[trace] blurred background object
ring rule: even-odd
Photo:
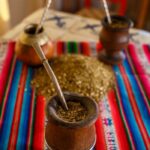
[[[107,0],[109,7],[111,13],[114,14],[124,15],[127,16],[133,20],[135,24],[135,27],[139,28],[143,28],[148,29],[150,30],[150,26],[147,26],[148,22],[148,11],[150,7],[150,5],[149,0],[111,0]],[[102,0],[78,0],[74,2],[73,0],[70,0],[70,3],[68,3],[68,0],[63,0],[63,3],[62,10],[66,11],[75,12],[79,15],[86,17],[98,19],[102,19],[103,18],[105,14],[103,6]]]
[[[10,10],[11,18],[10,17],[11,26],[14,26],[20,22],[24,18],[36,10],[41,7],[43,7],[43,6],[45,2],[44,0],[8,0],[9,2],[9,6]]]
[[[22,21],[23,19],[36,10],[44,6],[46,0],[35,0],[37,1],[31,0],[0,0],[0,33],[2,36],[2,33],[6,32],[8,29],[13,27]],[[111,13],[116,13],[121,15],[125,15],[132,19],[134,21],[135,25],[136,28],[140,28],[145,29],[150,31],[150,16],[148,12],[148,11],[150,7],[150,0],[107,0]],[[52,0],[52,6],[51,8],[58,10],[67,12],[77,14],[81,16],[92,18],[99,19],[103,18],[105,14],[103,9],[102,0]]]
[[[10,16],[9,11],[8,4],[7,0],[0,0],[0,36],[6,32],[9,28],[9,24]]]

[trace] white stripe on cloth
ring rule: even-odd
[[[107,148],[109,150],[113,149],[114,150],[119,150],[119,146],[116,135],[114,124],[112,117],[112,116],[109,104],[106,95],[103,100],[100,101],[100,113],[103,123],[103,125],[105,137]]]
[[[7,45],[8,47],[7,43],[3,42],[5,43],[0,43],[0,74],[3,66],[3,64],[6,54],[7,50]]]

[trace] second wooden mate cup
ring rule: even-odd
[[[129,42],[129,30],[132,26],[133,24],[131,20],[123,16],[113,15],[111,17],[112,22],[113,23],[109,24],[107,18],[105,17],[102,21],[102,25],[103,27],[100,33],[100,42],[102,43],[104,50],[99,53],[99,59],[104,62],[108,64],[116,64],[120,63],[124,60],[125,56],[123,52],[127,47]]]

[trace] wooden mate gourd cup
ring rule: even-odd
[[[37,65],[41,65],[42,63],[31,44],[35,43],[33,42],[38,42],[42,48],[43,51],[47,59],[49,59],[53,56],[54,48],[52,43],[49,39],[49,38],[46,34],[43,27],[35,34],[37,26],[37,24],[30,24],[26,26],[24,30],[21,34],[17,42],[16,41],[15,52],[16,54],[18,59],[23,61],[24,62],[29,65],[35,66]]]
[[[96,135],[95,126],[94,124],[98,116],[99,111],[98,109],[98,105],[95,101],[88,97],[79,96],[79,95],[72,93],[64,93],[65,98],[66,102],[72,101],[73,102],[78,102],[82,104],[86,109],[88,113],[85,119],[81,121],[76,122],[72,122],[66,121],[59,117],[57,113],[58,105],[60,105],[59,98],[58,96],[54,96],[48,103],[46,109],[46,110],[48,121],[46,128],[45,135],[46,142],[49,148],[49,149],[56,150],[89,150],[94,147],[96,140]]]
[[[131,28],[133,24],[131,20],[123,16],[113,15],[111,17],[112,23],[110,24],[107,19],[107,17],[105,17],[102,21],[102,25],[103,27],[100,33],[100,42],[102,43],[104,50],[99,53],[99,59],[104,62],[110,64],[116,64],[120,63],[124,60],[125,56],[123,52],[123,50],[125,50],[127,48],[129,40],[129,28]]]

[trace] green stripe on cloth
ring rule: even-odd
[[[140,90],[143,95],[144,99],[145,99],[148,106],[149,108],[150,106],[150,102],[148,96],[146,92],[146,90],[144,90],[144,87],[140,78],[138,71],[137,71],[135,66],[133,62],[133,57],[132,59],[129,52],[130,51],[126,52],[127,59],[130,65],[131,69],[133,73],[131,74],[135,74],[135,76],[137,83],[139,86]]]
[[[13,77],[11,86],[9,94],[6,108],[4,116],[4,119],[2,123],[2,127],[0,129],[0,149],[5,149],[3,150],[7,149],[9,141],[9,137],[11,133],[11,127],[13,119],[14,110],[17,97],[18,89],[18,87],[20,79],[22,68],[22,62],[18,61],[17,60],[16,65]]]
[[[14,66],[16,61],[16,59],[14,56],[12,62],[10,65],[9,73],[8,74],[8,78],[6,79],[8,79],[5,87],[5,91],[3,96],[1,105],[0,106],[0,117],[1,119],[2,111],[4,109],[2,109],[4,105],[4,101],[6,98],[8,90],[9,90],[12,79],[12,77],[11,77],[14,70]]]
[[[133,141],[132,140],[130,136],[128,127],[127,127],[125,119],[123,114],[123,110],[121,109],[120,98],[118,94],[120,94],[117,92],[119,92],[115,87],[115,92],[116,98],[117,102],[116,100],[119,110],[122,120],[123,124],[124,124],[124,128],[127,136],[129,145],[130,145],[130,149],[134,149]]]
[[[30,135],[30,139],[29,148],[32,149],[34,148],[32,147],[33,145],[32,146],[33,142],[33,138],[34,130],[35,116],[36,104],[36,102],[37,94],[35,90],[34,93],[35,94],[34,99],[33,109],[32,118],[32,125]]]
[[[68,53],[72,53],[77,54],[78,53],[78,49],[77,42],[69,42],[68,41],[67,46]]]

